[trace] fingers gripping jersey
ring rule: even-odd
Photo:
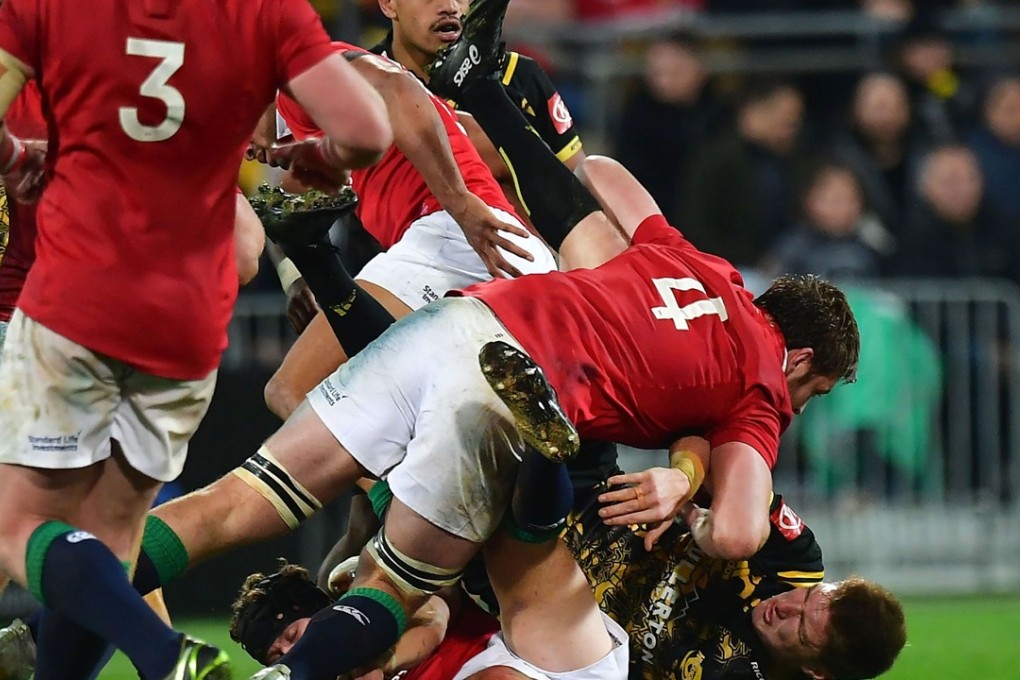
[[[257,121],[279,88],[332,53],[320,20],[305,0],[107,0],[85,4],[60,0],[5,0],[0,8],[0,47],[31,68],[38,79],[51,122],[52,177],[38,208],[37,261],[29,275],[19,304],[29,316],[67,338],[149,373],[179,380],[204,377],[218,364],[237,287],[233,252],[234,186],[244,147]]]
[[[396,145],[391,145],[379,162],[373,166],[352,172],[352,184],[360,200],[356,213],[367,231],[386,249],[398,242],[411,224],[418,219],[444,209],[429,189],[424,178]],[[430,94],[428,95],[442,122],[455,158],[468,190],[480,198],[491,207],[514,213],[490,171],[457,121],[454,112],[441,100]],[[321,132],[296,102],[281,92],[277,99],[278,112],[297,139],[321,136]],[[361,48],[343,42],[333,42],[333,48],[340,52],[354,51],[369,53]]]
[[[703,433],[714,447],[732,441],[747,443],[760,453],[770,467],[775,464],[779,437],[793,415],[784,369],[785,355],[784,338],[754,304],[735,269],[724,260],[698,251],[659,215],[648,218],[636,231],[631,248],[597,269],[553,273],[471,287],[462,293],[482,299],[545,371],[581,436],[650,448],[664,448],[686,433]]]

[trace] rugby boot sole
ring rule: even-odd
[[[429,88],[438,95],[455,100],[459,99],[459,95],[474,83],[481,79],[498,77],[506,53],[501,38],[503,23],[509,0],[473,0],[462,22],[462,32],[459,38],[441,51],[426,69],[429,80]]]
[[[517,428],[526,445],[551,461],[566,462],[576,455],[579,445],[579,436],[574,426],[563,412],[557,400],[554,388],[549,383],[540,367],[521,350],[503,341],[492,341],[484,345],[479,354],[479,363],[485,379],[514,416]]]

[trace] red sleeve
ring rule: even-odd
[[[654,214],[644,219],[636,230],[632,238],[632,245],[636,245],[648,243],[656,243],[675,246],[683,245],[686,241],[677,229],[670,225],[662,214]]]
[[[725,443],[736,442],[743,443],[755,449],[762,457],[771,470],[777,461],[780,434],[782,429],[780,414],[771,404],[769,399],[762,389],[756,388],[742,399],[727,422],[709,432],[707,438],[713,449]]]
[[[292,98],[283,92],[279,92],[276,101],[278,115],[283,118],[292,135],[299,141],[310,138],[323,136],[322,132],[303,108]]]
[[[334,52],[320,18],[306,0],[278,0],[277,7],[279,13],[274,27],[276,36],[279,85],[283,85],[329,56]]]
[[[40,33],[39,35],[38,6],[39,0],[4,0],[0,6],[0,48],[30,67],[38,73],[39,69],[38,58]]]

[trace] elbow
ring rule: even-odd
[[[286,420],[300,404],[305,396],[297,393],[278,372],[272,376],[264,389],[264,396],[265,402],[270,411],[276,415],[282,420]]]
[[[746,560],[753,556],[764,543],[768,536],[769,530],[767,514],[762,522],[719,522],[717,517],[713,527],[711,543],[714,549],[711,556],[721,559],[730,560]]]

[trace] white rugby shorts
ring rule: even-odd
[[[474,298],[444,298],[396,322],[386,333],[346,363],[307,395],[311,407],[344,448],[373,474],[388,481],[394,496],[434,525],[469,541],[484,542],[497,528],[508,504],[523,447],[510,413],[485,380],[479,367],[478,352],[486,342],[499,339],[520,347],[485,304]]]
[[[131,467],[152,478],[166,483],[176,478],[183,468],[190,439],[206,413],[214,391],[216,372],[198,381],[182,381],[148,375],[107,356],[100,355],[56,333],[16,310],[10,323],[0,359],[0,462],[46,469],[72,469],[85,467],[111,456],[111,438],[118,440]]]
[[[443,297],[446,292],[493,279],[481,259],[468,242],[461,228],[449,213],[442,211],[421,218],[414,222],[400,240],[389,249],[370,260],[355,278],[368,281],[384,288],[414,310]],[[504,237],[527,250],[536,259],[532,262],[503,251],[507,260],[524,274],[549,272],[558,269],[553,254],[540,239],[532,235],[525,238],[504,232]],[[524,228],[515,216],[499,209],[489,208],[500,220]]]
[[[616,622],[603,613],[602,616],[606,629],[613,641],[614,647],[608,654],[590,666],[581,669],[563,672],[551,672],[543,670],[518,657],[508,648],[502,634],[498,633],[490,638],[487,648],[465,663],[453,680],[463,680],[485,669],[500,666],[510,667],[534,680],[624,680],[628,677],[629,647],[627,634]]]

